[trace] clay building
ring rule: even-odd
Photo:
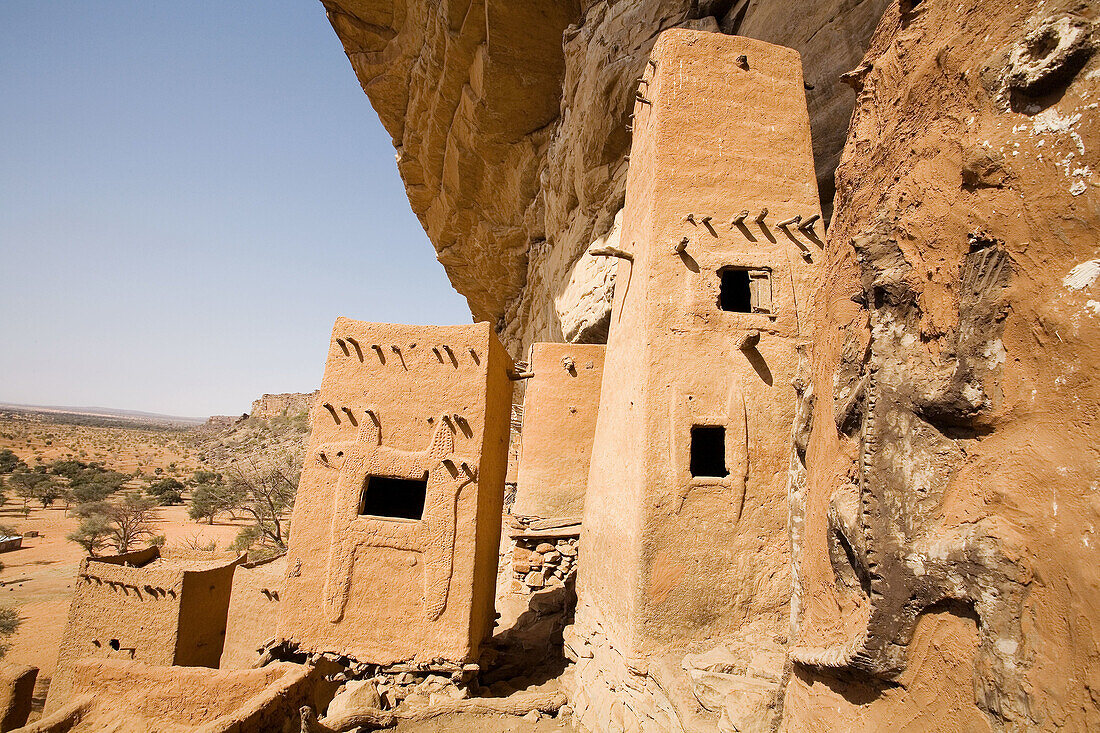
[[[583,520],[576,624],[568,638],[577,665],[575,707],[580,723],[597,730],[610,729],[611,701],[648,729],[678,729],[697,709],[669,701],[670,690],[692,683],[683,666],[687,651],[761,640],[768,649],[787,629],[790,582],[786,497],[799,348],[812,334],[812,294],[820,275],[821,247],[818,200],[800,61],[796,51],[738,37],[679,29],[662,33],[637,93],[621,246],[595,252],[620,259]]]
[[[339,318],[334,326],[321,392],[312,415],[312,432],[294,509],[284,598],[280,610],[280,635],[305,650],[334,652],[381,665],[410,659],[463,661],[472,658],[493,624],[495,585],[512,394],[512,362],[487,323],[440,327],[375,324]]]
[[[276,635],[278,610],[286,568],[285,553],[270,558],[242,563],[237,566],[233,576],[226,635],[219,667],[224,668],[251,668],[260,661],[262,647]]]
[[[168,548],[152,548],[110,557],[84,558],[75,580],[74,595],[46,705],[47,712],[69,701],[75,665],[80,659],[99,658],[134,660],[155,666],[184,666],[217,667],[223,650],[234,567],[244,558]]]
[[[538,343],[530,348],[528,368],[532,376],[527,380],[523,404],[522,442],[518,467],[516,499],[511,513],[515,516],[542,519],[580,518],[582,513],[602,378],[605,345]]]
[[[513,592],[525,594],[550,586],[563,584],[576,573],[576,552],[599,402],[605,346],[601,344],[536,343],[530,348],[522,412],[516,497],[507,522],[512,580],[506,587]]]

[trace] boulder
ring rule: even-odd
[[[329,704],[326,717],[333,719],[342,717],[364,709],[380,709],[382,705],[377,686],[370,680],[357,681],[353,680],[345,683]]]

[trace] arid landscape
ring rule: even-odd
[[[159,421],[137,418],[128,419],[115,416],[0,406],[0,449],[9,448],[30,466],[39,465],[69,459],[100,463],[107,468],[128,474],[136,471],[145,476],[186,476],[203,465],[197,456],[205,433],[194,429],[199,426],[164,419]]]
[[[149,485],[169,478],[193,486],[195,472],[224,470],[234,459],[247,459],[257,453],[300,447],[306,436],[306,414],[191,424],[176,420],[7,407],[0,410],[0,452],[8,449],[28,466],[46,468],[60,461],[77,460],[131,476],[121,488],[148,494]],[[74,580],[85,549],[66,537],[77,530],[82,519],[75,513],[76,505],[59,498],[46,507],[38,500],[19,497],[8,474],[1,477],[5,499],[0,508],[0,524],[26,536],[20,549],[0,554],[0,606],[15,608],[21,621],[4,659],[12,663],[39,667],[34,716],[40,712],[57,657],[60,633],[65,627]],[[253,521],[247,514],[238,510],[220,513],[212,522],[188,517],[193,489],[184,489],[181,503],[152,508],[151,531],[164,537],[164,545],[226,551]]]

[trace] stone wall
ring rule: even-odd
[[[616,241],[615,220],[624,202],[631,111],[638,78],[660,30],[683,25],[742,35],[796,48],[802,54],[819,182],[827,214],[833,175],[855,96],[838,79],[858,64],[887,0],[818,0],[794,4],[780,0],[648,0],[637,2],[535,0],[519,3],[496,0],[429,2],[425,0],[322,0],[365,91],[393,140],[410,200],[455,288],[467,298],[475,319],[492,321],[515,359],[534,341],[604,342],[614,286],[615,261],[586,256],[587,249]]]

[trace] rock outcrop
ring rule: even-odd
[[[492,320],[513,354],[533,340],[601,341],[606,335],[618,259],[590,257],[591,249],[633,250],[631,226],[622,216],[635,95],[658,32],[675,26],[745,35],[796,48],[802,53],[823,214],[836,211],[825,242],[823,274],[811,314],[816,333],[782,380],[791,384],[789,491],[791,575],[790,634],[771,634],[775,646],[711,647],[698,657],[679,654],[673,671],[620,664],[621,677],[606,677],[608,690],[632,690],[642,702],[676,694],[653,681],[688,675],[692,697],[721,730],[744,730],[765,720],[785,730],[1086,730],[1100,727],[1097,703],[1100,478],[1097,365],[1100,361],[1100,151],[1100,9],[1080,0],[1007,0],[781,3],[773,0],[529,3],[324,0],[364,88],[398,147],[398,163],[412,202],[456,288],[468,298],[475,318]],[[611,658],[623,645],[594,626],[567,634],[566,645],[590,659]],[[619,720],[625,694],[608,702],[606,720]],[[668,574],[651,572],[643,581],[656,587]],[[631,509],[661,504],[623,501]],[[842,73],[856,100],[838,85]]]
[[[837,178],[836,215],[828,237],[812,381],[801,397],[812,428],[804,457],[805,485],[793,481],[791,513],[797,575],[792,679],[784,708],[785,729],[918,730],[1088,730],[1100,725],[1092,693],[1100,644],[1095,601],[1100,583],[1096,528],[1100,523],[1096,372],[1099,338],[1100,151],[1100,61],[1094,57],[1098,9],[1085,3],[975,0],[963,4],[902,1],[888,8],[863,65],[850,77],[859,97]]]
[[[291,417],[311,410],[320,391],[315,391],[310,393],[292,393],[266,394],[253,402],[249,417],[260,419],[270,419],[276,417]]]
[[[408,196],[455,288],[467,298],[475,320],[494,321],[507,348],[518,358],[532,341],[604,342],[614,286],[614,260],[587,257],[585,251],[617,240],[616,218],[623,205],[634,93],[648,54],[661,29],[684,26],[747,36],[798,49],[803,56],[819,186],[827,212],[832,195],[832,176],[847,129],[854,96],[838,79],[859,63],[886,0],[819,0],[795,5],[777,0],[645,0],[638,2],[535,0],[516,2],[457,0],[433,3],[422,0],[322,0],[367,95],[393,139]]]

